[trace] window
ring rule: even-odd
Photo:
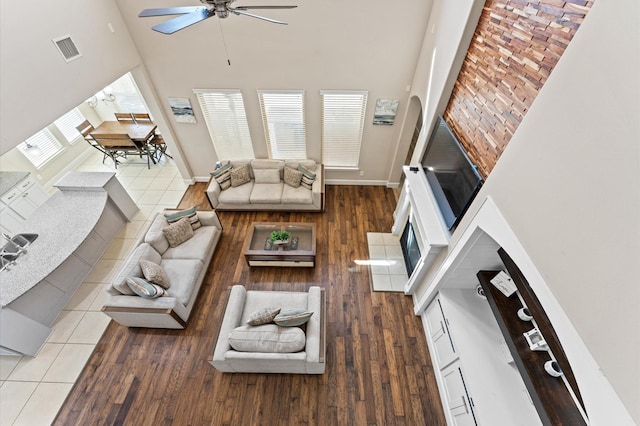
[[[258,90],[263,122],[269,157],[275,159],[303,159],[307,158],[306,150],[304,110],[304,90],[288,91],[278,91]]]
[[[354,168],[358,167],[368,91],[321,91],[322,103],[322,162],[326,167],[341,168]]]
[[[254,154],[243,102],[243,98],[240,90],[217,90],[195,89],[194,93],[196,94],[204,116],[218,159],[232,160],[237,159],[254,159]]]
[[[43,129],[17,146],[18,150],[38,169],[42,168],[46,162],[50,160],[63,150],[63,146],[59,142],[48,129]]]
[[[111,84],[104,89],[104,92],[113,94],[115,98],[114,102],[119,112],[146,113],[148,112],[145,104],[140,95],[137,87],[130,73],[127,73]]]
[[[75,127],[79,125],[86,119],[80,111],[76,107],[54,122],[55,126],[58,128],[65,138],[68,143],[73,144],[82,139],[82,136]]]

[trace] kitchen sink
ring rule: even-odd
[[[29,245],[35,241],[38,238],[39,234],[31,233],[19,233],[21,234],[17,234],[11,238],[11,241],[17,245],[21,247],[25,247]]]
[[[2,271],[6,269],[16,260],[19,255],[18,253],[13,254],[9,253],[4,253],[0,254],[0,271]]]
[[[38,238],[38,234],[32,233],[21,233],[9,238],[5,238],[9,240],[0,250],[0,270],[4,270],[22,254],[26,251],[26,248]]]

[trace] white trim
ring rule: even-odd
[[[330,185],[359,185],[382,186],[386,186],[386,180],[362,180],[340,179],[325,179],[325,184]]]

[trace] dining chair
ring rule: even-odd
[[[161,159],[162,155],[164,155],[169,158],[174,159],[171,155],[166,152],[167,147],[165,141],[161,135],[156,132],[148,142],[148,144],[152,150],[152,155],[155,160],[158,161]]]
[[[115,116],[117,121],[126,122],[135,122],[135,120],[132,113],[119,113],[118,112],[114,113]]]
[[[152,121],[149,113],[132,113],[133,120],[136,122],[148,123],[152,123]]]
[[[76,126],[76,128],[83,137],[86,142],[91,146],[99,151],[103,154],[103,158],[102,162],[104,163],[105,158],[109,155],[103,147],[98,144],[90,134],[95,128],[88,120],[84,120],[80,125]]]
[[[146,156],[148,169],[150,166],[150,160],[152,160],[147,144],[139,144],[134,141],[126,134],[111,134],[93,138],[107,152],[109,157],[114,161],[114,167],[117,168],[118,162],[118,157],[122,157],[127,158],[127,155],[138,155],[141,157]]]

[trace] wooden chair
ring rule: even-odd
[[[146,113],[132,113],[133,120],[136,122],[148,123],[152,123],[152,121],[150,117],[150,114]]]
[[[171,155],[167,154],[166,151],[167,147],[162,135],[156,133],[148,142],[149,147],[150,147],[153,158],[157,161],[159,161],[163,154],[169,158],[174,159]]]
[[[94,148],[103,153],[103,164],[106,157],[110,156],[104,148],[100,144],[96,142],[90,134],[95,129],[93,125],[87,120],[86,120],[75,128],[81,133],[87,143]]]
[[[117,158],[122,157],[126,158],[128,154],[137,155],[141,157],[146,156],[148,169],[150,166],[151,155],[147,146],[135,142],[126,134],[113,134],[93,138],[106,151],[108,156],[114,161],[114,166],[117,168],[118,163]]]
[[[117,121],[128,122],[135,122],[135,120],[132,113],[116,113],[118,112],[114,113],[115,116]]]

